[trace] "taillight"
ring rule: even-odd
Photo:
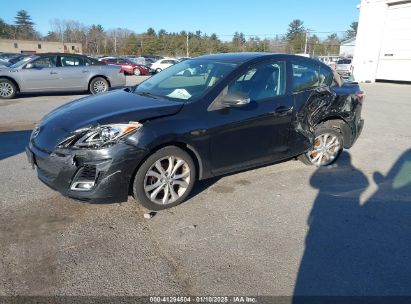
[[[366,92],[360,91],[356,93],[356,96],[359,102],[363,102],[364,99],[366,94],[364,93]]]

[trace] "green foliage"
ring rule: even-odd
[[[24,10],[19,10],[16,15],[15,20],[16,38],[19,39],[35,39],[36,37],[36,33],[34,29],[34,24],[31,20],[31,18],[28,13]]]
[[[358,22],[352,22],[349,29],[346,32],[344,38],[344,40],[348,40],[356,37],[357,33],[358,26]]]
[[[305,48],[306,30],[304,26],[303,27],[304,22],[298,19],[294,19],[289,25],[288,30],[286,34],[286,38],[288,42],[288,51],[291,53],[303,53]]]
[[[14,37],[14,34],[15,30],[13,25],[10,25],[4,22],[4,20],[0,18],[0,38],[11,39],[15,38]]]

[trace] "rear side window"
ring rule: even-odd
[[[331,70],[328,67],[320,66],[319,83],[320,86],[325,85],[329,86],[332,82],[333,78],[333,74]]]
[[[313,89],[319,86],[320,84],[319,66],[307,63],[292,63],[293,77],[293,92],[298,92]]]
[[[71,56],[61,56],[61,63],[62,67],[68,67],[81,66],[85,66],[83,58]]]
[[[104,65],[104,63],[100,62],[99,61],[92,58],[85,58],[85,64],[86,66],[93,65]]]
[[[352,60],[350,59],[341,59],[337,61],[337,64],[351,64]]]

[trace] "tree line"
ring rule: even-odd
[[[204,54],[247,51],[254,52],[308,53],[315,56],[322,55],[338,54],[341,41],[355,37],[358,23],[354,21],[342,37],[332,32],[325,38],[321,39],[304,26],[304,22],[298,19],[292,21],[289,25],[287,31],[284,35],[263,38],[238,32],[234,33],[231,40],[221,40],[216,33],[209,35],[198,30],[194,32],[187,31],[175,32],[168,32],[164,29],[157,30],[150,28],[140,34],[125,28],[105,29],[99,23],[89,26],[77,21],[55,19],[50,22],[50,31],[44,36],[35,30],[35,25],[27,11],[21,9],[16,15],[14,24],[8,24],[0,18],[0,38],[13,39],[56,41],[82,44],[84,53],[95,55],[123,55],[127,54],[140,55],[148,54],[168,56],[196,56]]]

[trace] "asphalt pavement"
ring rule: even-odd
[[[27,162],[23,151],[33,125],[51,109],[83,95],[52,94],[23,96],[11,101],[0,101],[0,295],[263,295],[411,295],[411,144],[411,85],[377,83],[361,85],[367,94],[363,108],[364,130],[354,147],[344,152],[340,160],[330,168],[317,169],[293,160],[227,176],[199,182],[189,200],[176,208],[160,212],[150,219],[144,219],[145,209],[130,199],[127,203],[102,205],[85,203],[63,197],[41,183]],[[130,85],[140,81],[134,76],[128,78]]]

